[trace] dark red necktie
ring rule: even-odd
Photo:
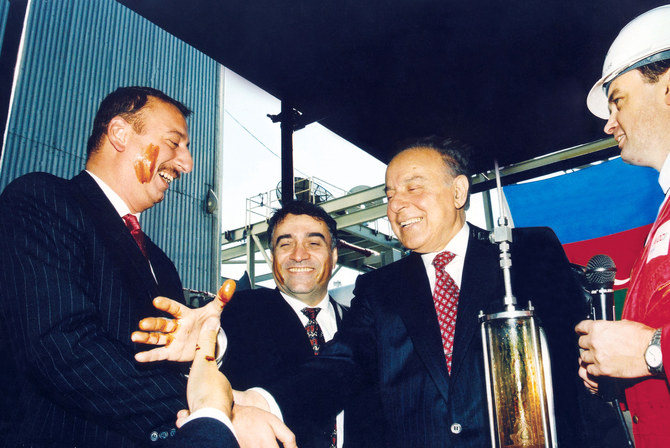
[[[322,308],[311,308],[307,307],[302,309],[301,312],[308,317],[308,321],[305,327],[314,355],[318,356],[321,349],[325,343],[325,339],[321,328],[316,318],[321,309]],[[330,435],[330,448],[337,448],[337,430],[336,423],[333,421],[333,429]]]
[[[445,268],[454,258],[455,254],[449,251],[445,251],[438,254],[433,261],[436,271],[436,282],[433,297],[441,333],[444,352],[449,373],[451,373],[452,356],[459,295],[459,288],[451,276],[446,272]]]
[[[146,247],[145,235],[142,231],[140,225],[136,216],[132,214],[128,214],[122,217],[123,221],[133,237],[145,258],[149,261],[149,258]]]
[[[305,329],[312,348],[314,355],[318,355],[321,347],[326,343],[321,329],[316,319],[317,315],[321,310],[321,308],[304,308],[301,310],[304,315],[308,317],[308,322],[305,326]]]

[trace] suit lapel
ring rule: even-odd
[[[404,322],[417,354],[423,361],[430,375],[444,399],[448,401],[448,373],[442,345],[441,336],[429,284],[428,278],[420,255],[412,253],[400,264],[400,274],[396,276],[397,292],[388,297],[393,299],[398,307],[399,315]]]
[[[293,347],[293,350],[299,351],[305,354],[313,355],[313,350],[309,341],[305,328],[294,310],[286,301],[282,296],[278,288],[270,291],[272,295],[272,300],[274,310],[270,314],[272,321],[276,323],[276,328],[277,332],[276,337],[278,341],[284,341],[287,347]]]
[[[451,376],[452,380],[459,375],[463,361],[471,349],[471,345],[475,340],[480,331],[478,316],[481,310],[488,311],[491,300],[495,300],[499,275],[498,253],[496,246],[486,241],[481,240],[474,236],[478,229],[472,227],[472,231],[468,242],[461,284],[458,307]],[[500,300],[502,312],[502,295]]]
[[[106,247],[117,259],[121,268],[129,277],[135,279],[135,284],[143,286],[151,299],[157,295],[157,286],[149,266],[116,210],[92,177],[85,172],[82,172],[71,180],[78,190],[78,196],[83,206],[90,211],[89,215],[93,221],[99,235],[103,240]]]
[[[347,313],[347,308],[340,304],[336,301],[330,296],[329,295],[329,300],[334,309],[336,322],[336,328],[340,329],[342,317]]]

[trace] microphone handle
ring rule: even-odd
[[[591,292],[593,299],[593,316],[594,320],[600,320],[615,321],[615,310],[613,294],[613,290],[610,288],[601,288]]]
[[[611,288],[602,287],[591,291],[592,301],[592,316],[594,320],[600,320],[615,321],[615,313],[613,291]],[[607,401],[611,401],[620,397],[622,394],[620,383],[614,378],[602,377],[599,381],[599,390],[598,395]]]

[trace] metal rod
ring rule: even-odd
[[[507,311],[515,311],[516,299],[512,293],[511,276],[511,268],[512,264],[511,257],[509,250],[512,239],[512,229],[510,225],[510,221],[505,213],[503,194],[500,179],[499,167],[496,159],[495,164],[495,171],[500,215],[499,213],[498,224],[494,230],[494,242],[498,244],[500,249],[500,265],[502,269],[505,289],[504,304]]]

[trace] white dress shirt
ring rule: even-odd
[[[668,154],[661,169],[659,173],[658,181],[665,195],[666,199],[668,198],[670,191],[670,154]]]
[[[434,292],[436,281],[436,275],[435,268],[432,263],[437,254],[447,250],[455,254],[455,256],[449,264],[445,268],[446,272],[451,276],[460,290],[461,285],[465,256],[469,239],[469,224],[466,222],[456,235],[448,242],[445,248],[437,252],[429,253],[421,255],[430,284],[431,292]]]
[[[87,170],[86,171],[96,182],[122,219],[126,214],[132,214],[137,217],[139,223],[141,213],[131,213],[129,208],[123,199],[110,187],[101,179],[91,172]],[[150,259],[148,260],[150,268],[155,281],[157,281]]]
[[[87,170],[86,171],[96,182],[116,210],[120,217],[130,214],[130,210],[128,206],[122,198],[110,187],[102,180],[98,176]],[[140,213],[136,213],[138,214],[133,214],[138,218],[138,222],[140,217]]]
[[[321,310],[317,315],[316,320],[321,328],[326,342],[332,339],[337,331],[337,327],[336,312],[327,294],[320,302],[312,307],[310,308],[320,308]],[[297,315],[303,325],[306,326],[309,319],[301,310],[307,307],[304,302],[289,296],[286,294],[280,291],[281,295]]]

